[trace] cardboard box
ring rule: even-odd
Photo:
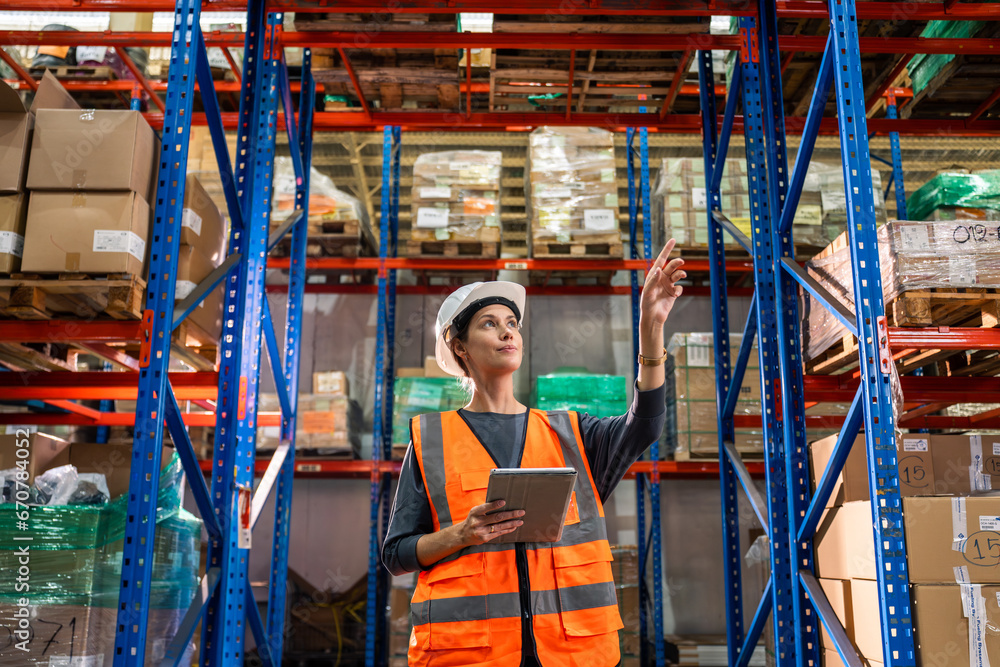
[[[847,580],[855,578],[875,580],[876,576],[876,566],[874,550],[874,534],[870,502],[851,502],[826,511],[820,522],[814,543],[815,548],[816,575],[822,578]]]
[[[180,238],[180,244],[195,247],[216,266],[222,263],[226,252],[226,224],[221,212],[196,176],[190,174],[185,181],[185,195]]]
[[[918,664],[927,667],[965,667],[990,663],[978,661],[970,657],[970,619],[966,617],[963,601],[963,587],[954,584],[948,585],[919,585],[912,588],[912,604],[914,632]],[[984,642],[986,654],[995,662],[1000,655],[1000,635],[993,629],[1000,626],[1000,609],[997,597],[1000,593],[1000,586],[982,586],[979,590],[966,588],[966,595],[980,594],[983,600],[986,627],[980,633],[974,632],[974,640]]]
[[[106,193],[33,192],[29,201],[21,271],[45,273],[61,272],[84,273],[126,273],[143,276],[151,210],[145,200],[134,192]]]
[[[914,434],[897,437],[897,453],[900,492],[905,497],[931,495],[965,495],[1000,488],[1000,476],[991,473],[1000,473],[1000,436],[993,442],[993,436],[941,435]],[[869,487],[864,436],[857,438],[827,505],[828,508],[850,502],[869,500]],[[832,455],[837,434],[810,444],[813,489],[817,487],[823,472]]]
[[[954,583],[956,576],[955,568],[964,567],[970,583],[1000,583],[1000,495],[964,497],[923,497],[902,499],[910,582],[915,583]]]
[[[883,646],[881,617],[878,588],[877,582],[872,580],[854,579],[850,582],[851,594],[853,640],[862,656],[870,661],[883,661]]]
[[[850,580],[828,579],[820,578],[818,581],[827,599],[850,640],[854,642],[854,630],[853,611],[851,593],[851,584]],[[820,622],[820,647],[835,650],[835,645],[832,640],[824,625]]]
[[[186,245],[180,245],[178,251],[178,266],[176,275],[177,283],[175,290],[175,299],[179,300],[187,297],[197,286],[203,280],[216,268],[217,264],[214,263],[194,246]]]
[[[450,378],[453,377],[442,369],[438,364],[435,356],[426,356],[424,363],[424,377]]]
[[[21,258],[23,254],[24,234],[27,211],[28,195],[21,193],[0,196],[0,274],[18,272],[21,267]]]
[[[23,105],[19,93],[0,80],[0,164],[4,164],[4,169],[0,171],[0,192],[18,192],[23,190],[32,131],[34,124],[34,118]]]
[[[158,151],[158,143],[151,128],[138,111],[104,110],[40,109],[36,115],[28,169],[27,189],[35,190],[133,191],[151,202],[155,185],[155,157]]]
[[[346,374],[342,371],[329,371],[325,372],[313,372],[313,394],[328,394],[345,396],[349,395],[349,382]]]
[[[18,456],[19,452],[27,451],[27,469],[28,477],[26,484],[30,486],[36,475],[63,463],[59,463],[61,453],[69,446],[69,442],[43,433],[28,433],[26,429],[22,430],[17,429],[4,434],[0,434],[0,470],[5,470],[17,467],[17,463],[24,458]]]
[[[830,649],[823,650],[822,659],[822,663],[823,667],[847,667],[847,665],[838,654],[836,650]],[[866,667],[882,667],[883,663],[877,661],[862,659],[862,664]]]
[[[71,605],[40,604],[25,608],[33,614],[28,622],[29,635],[26,652],[17,647],[14,640],[5,643],[0,650],[0,665],[36,666],[63,664],[82,665],[101,667],[111,660],[114,650],[116,611],[114,607]],[[18,629],[18,605],[3,603],[0,607],[0,632],[9,637],[13,637],[13,630]]]
[[[49,467],[70,464],[75,466],[79,473],[102,473],[105,477],[111,498],[115,498],[128,491],[132,457],[132,444],[88,443],[71,443],[60,452],[50,463]],[[161,454],[161,470],[169,465],[175,450],[171,447],[163,447]]]
[[[217,340],[221,338],[225,291],[220,285],[204,298],[200,304],[189,314],[187,319],[198,327],[211,338]]]

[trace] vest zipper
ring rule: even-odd
[[[533,632],[531,605],[531,590],[525,543],[516,543],[515,548],[516,563],[518,578],[521,613],[522,643],[522,665],[541,665],[537,653],[537,649]],[[529,657],[534,657],[534,664],[524,659]]]

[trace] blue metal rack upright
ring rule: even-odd
[[[282,14],[266,13],[264,0],[252,0],[248,8],[236,171],[232,167],[213,84],[200,23],[201,0],[178,0],[176,6],[151,250],[130,484],[114,657],[115,667],[138,666],[145,663],[159,468],[165,419],[210,537],[207,574],[166,653],[164,664],[179,664],[199,622],[203,628],[201,665],[241,665],[247,628],[253,633],[264,665],[280,663],[284,623],[302,303],[305,280],[305,244],[315,87],[310,72],[309,49],[304,50],[298,121],[290,100],[289,79],[278,41]],[[197,80],[221,174],[232,225],[228,258],[186,298],[175,305],[175,282],[195,84]],[[206,485],[167,376],[172,331],[221,283],[225,294],[211,493]],[[257,395],[262,337],[267,347],[282,410],[282,442],[253,493]],[[252,529],[275,482],[277,486],[267,625],[263,624],[246,574]],[[283,102],[296,179],[296,211],[276,230],[270,234],[270,212],[279,100]],[[266,255],[291,228],[292,249],[284,348],[279,350],[264,289]]]
[[[775,657],[777,666],[818,664],[818,621],[826,627],[846,665],[862,664],[813,574],[812,541],[821,514],[859,430],[864,429],[869,473],[872,513],[886,666],[907,667],[915,664],[891,397],[893,363],[888,348],[877,243],[873,192],[854,0],[829,0],[830,30],[793,171],[788,169],[782,99],[775,0],[761,0],[758,16],[739,19],[741,48],[728,95],[722,130],[718,132],[710,51],[700,53],[699,63],[710,237],[720,443],[720,479],[725,557],[729,663],[738,666],[747,665],[769,615],[773,615]],[[856,314],[811,279],[794,260],[792,222],[832,83],[836,97],[847,205]],[[859,338],[861,382],[828,466],[810,498],[803,398],[803,366],[799,341],[798,286],[803,287]],[[734,445],[733,410],[755,337],[760,361],[768,498],[762,499]],[[749,628],[744,628],[737,487],[741,486],[770,540],[771,575]],[[735,364],[729,352],[723,231],[734,237],[753,256],[755,284],[754,301]],[[738,102],[742,101],[753,236],[748,240],[721,212],[719,188]],[[898,172],[897,197],[903,193],[897,135],[893,141],[894,165]]]

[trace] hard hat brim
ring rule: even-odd
[[[521,323],[524,319],[526,294],[525,289],[521,284],[505,281],[484,282],[469,292],[455,311],[447,326],[442,327],[435,344],[435,358],[440,368],[451,375],[456,376],[462,376],[463,372],[451,350],[446,340],[446,333],[450,329],[452,321],[470,305],[477,301],[488,297],[495,296],[506,298],[516,305],[521,314]]]

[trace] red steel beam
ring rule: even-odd
[[[795,55],[794,51],[786,54],[781,64],[780,72],[783,77],[787,69],[790,65]]]
[[[47,400],[52,399],[75,400],[136,400],[138,386],[138,373],[128,372],[106,372],[96,371],[80,372],[58,371],[54,372],[29,371],[0,373],[0,400]],[[177,400],[216,399],[218,392],[218,374],[214,372],[173,372],[168,375]]]
[[[736,50],[740,48],[739,37],[734,35],[714,35],[703,33],[675,34],[559,33],[457,33],[433,33],[434,47],[462,49],[477,48],[531,48],[543,44],[550,49],[587,49],[653,51],[685,51],[691,49]],[[429,49],[428,32],[380,32],[374,33],[350,32],[304,31],[282,33],[280,40],[283,46],[372,49],[376,48]],[[172,33],[19,31],[1,31],[0,44],[35,46],[40,44],[69,46],[86,45],[109,46],[170,46]],[[861,53],[995,55],[1000,52],[1000,40],[985,38],[927,38],[861,37],[859,41]],[[786,52],[823,52],[826,44],[826,35],[787,35],[779,37],[779,49]],[[209,46],[240,46],[244,38],[242,33],[220,32],[204,35]]]
[[[230,66],[235,78],[237,86],[241,86],[242,76],[239,65],[237,64],[228,47],[222,47],[221,50]]]
[[[932,328],[889,328],[889,343],[891,348],[899,350],[904,349],[934,349],[977,350],[1000,349],[1000,329],[973,328],[930,327]]]
[[[904,55],[897,63],[889,75],[866,102],[866,112],[870,112],[886,92],[893,86],[896,79],[906,68],[910,61],[910,57]]]
[[[345,67],[351,80],[366,116],[370,117],[371,111],[365,97],[363,90],[352,65],[344,49],[338,47],[338,51],[343,61]]]
[[[577,15],[709,16],[757,16],[756,3],[739,0],[653,0],[631,5],[615,0],[566,1],[562,0],[512,0],[501,5],[491,0],[397,0],[391,3],[373,0],[345,0],[334,4],[338,12],[385,13],[436,13],[481,12],[531,14],[565,13],[568,9]],[[887,2],[863,1],[855,4],[858,19],[902,21],[951,20],[985,20],[1000,18],[1000,7],[991,3],[958,3],[948,8],[944,2]],[[27,11],[173,12],[176,4],[170,0],[20,0],[6,8]],[[825,19],[829,17],[827,5],[823,0],[777,0],[778,18],[806,18]],[[272,0],[268,3],[270,11],[329,12],[332,5],[328,0]],[[202,11],[246,11],[246,0],[207,0]]]
[[[678,66],[671,81],[670,86],[662,104],[659,114],[661,120],[665,118],[670,111],[689,68],[691,60],[694,54],[693,49],[687,49],[683,53]]]
[[[588,270],[599,271],[645,270],[648,262],[643,259],[613,260],[501,259],[456,259],[418,258],[388,258],[383,262],[386,269],[430,270],[483,271],[511,270],[546,271]],[[383,260],[376,257],[332,258],[306,258],[306,270],[378,270]],[[685,263],[685,270],[708,272],[710,260],[688,259]],[[748,261],[727,262],[727,271],[748,272],[753,270],[752,262]],[[287,269],[291,266],[289,258],[271,258],[268,263],[268,269]]]
[[[39,85],[21,65],[19,61],[9,54],[2,48],[0,48],[0,57],[5,63],[11,67],[18,76],[31,90],[36,91]]]
[[[585,296],[630,295],[630,287],[626,285],[606,286],[599,285],[587,286],[560,286],[547,287],[539,286],[526,286],[526,293],[530,296]],[[377,285],[371,284],[307,284],[304,292],[308,294],[339,294],[344,295],[377,294]],[[454,285],[401,285],[396,288],[398,294],[411,295],[446,295],[455,289]],[[684,296],[711,296],[711,288],[707,286],[684,286]],[[749,297],[753,295],[753,288],[730,288],[726,294],[735,297]],[[277,294],[287,294],[287,285],[266,285],[267,292]]]
[[[150,97],[156,106],[160,109],[161,113],[165,113],[165,104],[153,89],[145,76],[137,67],[132,59],[127,53],[124,48],[116,45],[115,50],[118,56],[126,66],[135,78],[135,79]]]
[[[139,360],[127,354],[124,350],[101,343],[87,343],[77,342],[75,345],[95,355],[119,366],[126,370],[137,372],[141,370]]]
[[[0,425],[12,425],[19,424],[43,426],[67,425],[72,426],[135,426],[135,413],[103,412],[96,411],[93,418],[79,414],[46,412],[0,412]],[[181,417],[186,425],[211,427],[215,426],[217,417],[214,412],[184,412]],[[257,414],[257,423],[261,426],[281,426],[280,413],[267,412]]]
[[[966,120],[969,122],[974,122],[990,109],[1000,98],[1000,88],[997,88]]]
[[[83,342],[102,343],[140,341],[142,334],[141,324],[136,321],[104,321],[42,320],[37,321],[5,320],[0,327],[0,342],[41,343],[64,343]]]

